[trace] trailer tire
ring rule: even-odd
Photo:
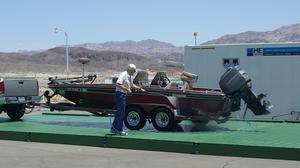
[[[25,105],[16,105],[12,106],[8,106],[5,110],[7,114],[10,118],[11,120],[15,121],[21,119],[25,113]]]
[[[174,115],[171,111],[166,108],[159,108],[155,110],[154,110],[153,114],[151,118],[152,123],[155,129],[157,129],[159,131],[168,131],[172,130],[175,124],[175,119]]]
[[[130,107],[126,108],[125,116],[124,118],[124,122],[127,128],[131,130],[138,130],[144,127],[146,123],[146,117],[142,110],[140,108],[136,107]]]

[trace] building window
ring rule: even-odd
[[[230,67],[238,66],[239,64],[239,59],[237,58],[225,58],[227,59],[223,59],[223,66],[227,68]]]

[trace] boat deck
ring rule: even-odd
[[[23,141],[52,143],[82,145],[90,146],[116,148],[144,150],[161,151],[200,154],[230,156],[248,157],[278,159],[293,160],[300,160],[300,122],[281,122],[259,121],[229,121],[223,124],[209,123],[205,126],[195,125],[189,122],[183,122],[172,132],[156,132],[149,123],[145,128],[139,131],[128,131],[130,136],[122,137],[113,135],[109,133],[110,125],[114,117],[96,117],[87,113],[83,114],[49,113],[39,113],[37,114],[25,115],[21,121],[13,122],[3,115],[0,116],[0,139]]]

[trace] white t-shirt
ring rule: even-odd
[[[121,73],[116,83],[125,85],[126,87],[131,88],[131,87],[133,83],[133,77],[128,74],[127,71],[125,71]],[[118,87],[116,87],[116,91],[120,91],[121,92],[126,93],[126,91],[121,89]]]

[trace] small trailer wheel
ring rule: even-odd
[[[166,108],[157,108],[153,113],[151,120],[154,127],[156,129],[159,131],[169,131],[173,129],[175,123],[175,119],[174,115],[171,111]]]
[[[144,127],[146,123],[146,117],[142,110],[140,108],[134,107],[130,107],[126,109],[125,115],[124,122],[127,128],[131,130],[138,130]]]

